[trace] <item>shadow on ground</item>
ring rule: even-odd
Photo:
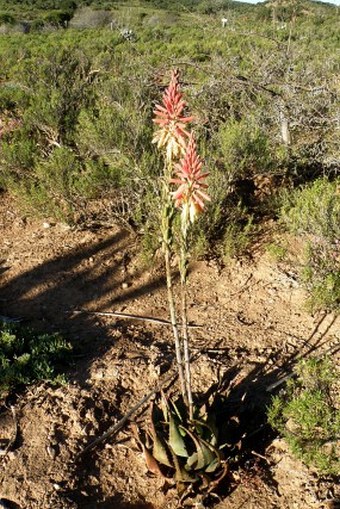
[[[52,259],[12,278],[7,267],[0,268],[0,276],[4,281],[0,290],[0,314],[7,316],[20,316],[32,326],[45,331],[62,331],[73,344],[76,354],[85,355],[83,372],[76,371],[74,377],[82,382],[87,379],[87,371],[92,361],[112,346],[109,333],[110,327],[93,316],[77,311],[99,305],[101,310],[109,310],[147,294],[164,285],[163,277],[143,278],[141,272],[130,272],[129,277],[134,283],[123,288],[129,262],[128,256],[131,251],[131,239],[128,232],[120,231],[98,242],[80,247]],[[217,393],[216,402],[217,419],[222,443],[228,443],[228,457],[231,471],[244,470],[244,477],[253,475],[260,476],[276,488],[264,453],[275,435],[267,423],[266,410],[273,394],[282,387],[287,377],[291,376],[293,366],[297,359],[302,357],[300,350],[296,350],[290,357],[282,358],[282,352],[274,352],[263,362],[258,364],[245,376],[241,376],[242,361],[246,364],[248,352],[244,352],[241,362],[234,361],[232,352],[227,349],[208,348],[197,355],[204,353],[222,365],[231,367],[207,393],[198,396],[202,401]],[[76,468],[79,483],[70,498],[83,509],[152,509],[151,505],[143,502],[136,504],[125,502],[123,493],[107,500],[99,487],[92,491],[86,480],[87,476],[97,474],[94,458],[100,454],[101,446],[82,458]],[[306,348],[303,355],[308,355],[321,346],[328,329],[313,344],[312,340],[317,333],[322,319],[306,342],[312,346]],[[220,497],[226,496],[238,485],[230,476],[220,488]],[[90,495],[84,499],[80,494],[85,487]],[[141,279],[145,280],[143,284],[136,283]]]
[[[227,365],[231,366],[206,393],[196,394],[196,401],[203,404],[214,399],[213,408],[219,433],[219,444],[228,444],[224,449],[224,457],[230,466],[228,474],[218,487],[216,493],[220,499],[224,499],[234,491],[240,483],[249,483],[254,486],[259,482],[267,485],[274,493],[278,493],[278,487],[266,451],[278,434],[271,428],[267,420],[267,409],[271,402],[273,396],[284,387],[285,382],[294,375],[293,369],[297,360],[306,357],[322,344],[327,333],[328,328],[313,341],[323,322],[323,316],[308,339],[310,346],[303,355],[298,349],[284,359],[280,351],[275,351],[264,361],[260,362],[245,374],[242,368],[247,367],[247,357],[250,352],[242,351],[244,360],[233,365],[233,352],[226,348],[201,350],[197,355],[197,363],[201,354],[210,354],[212,360],[218,361],[222,365]],[[99,459],[103,443],[82,458],[77,466],[78,474],[86,472],[86,476],[99,474],[93,466]],[[79,474],[78,476],[80,483],[76,492],[88,487]],[[209,507],[213,507],[219,498],[208,497],[207,502]],[[114,505],[118,509],[125,509],[126,505],[122,501],[122,505]],[[103,499],[104,495],[98,491],[98,499]],[[146,416],[144,423],[149,420]]]
[[[128,271],[129,257],[131,253],[131,233],[122,230],[97,242],[74,249],[67,253],[46,261],[25,272],[11,278],[9,267],[0,267],[0,315],[22,319],[23,323],[39,331],[48,332],[59,331],[73,346],[75,355],[85,356],[88,364],[96,357],[110,346],[108,333],[118,320],[113,318],[112,325],[106,321],[101,320],[96,316],[78,310],[88,310],[111,311],[164,285],[163,277],[144,278],[147,282],[141,284],[137,283],[144,274],[140,271]],[[82,372],[82,379],[86,378],[87,372]],[[123,285],[128,277],[129,284]]]

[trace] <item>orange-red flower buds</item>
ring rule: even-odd
[[[197,215],[203,211],[205,205],[205,201],[210,201],[209,195],[204,190],[209,186],[204,182],[209,173],[203,173],[202,170],[203,163],[198,154],[195,139],[191,133],[184,158],[175,166],[177,178],[170,179],[170,182],[179,185],[178,189],[172,193],[175,202],[175,206],[181,208],[184,217],[189,217],[190,222],[194,222]]]
[[[189,137],[189,133],[185,128],[187,123],[192,121],[193,117],[188,117],[184,116],[183,111],[186,105],[181,93],[178,78],[178,70],[172,72],[170,84],[164,92],[161,105],[157,105],[154,111],[155,115],[154,122],[161,128],[154,134],[153,143],[157,143],[158,148],[166,147],[167,160],[176,159],[185,153],[186,142],[186,138]]]

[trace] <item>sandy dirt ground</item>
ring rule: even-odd
[[[149,392],[155,390],[174,370],[174,350],[171,330],[168,325],[145,320],[101,315],[95,312],[118,312],[168,320],[165,282],[161,264],[156,260],[148,266],[140,262],[138,238],[117,226],[73,228],[44,219],[34,220],[20,215],[6,195],[0,195],[0,315],[20,317],[30,326],[45,331],[58,331],[74,345],[67,385],[36,384],[11,397],[18,429],[15,443],[4,457],[0,456],[0,507],[28,509],[172,509],[180,507],[174,486],[148,471],[138,442],[131,431],[130,420],[115,434],[104,440],[87,453],[81,454],[85,447],[116,423]],[[202,398],[214,385],[227,390],[231,416],[237,415],[240,433],[248,434],[214,503],[216,509],[317,509],[336,507],[335,499],[340,498],[339,489],[332,479],[319,477],[290,455],[283,440],[276,436],[267,424],[264,410],[275,390],[298,358],[323,354],[340,342],[340,319],[330,315],[311,316],[304,308],[306,296],[298,281],[296,268],[274,259],[266,252],[264,239],[248,256],[220,267],[215,261],[199,261],[191,264],[189,290],[189,321],[200,326],[189,329],[193,357],[192,372],[194,393]],[[13,431],[13,414],[2,402],[0,413],[0,439],[8,439]],[[131,417],[142,427],[148,424],[147,403]],[[178,390],[175,382],[165,386],[171,391]]]

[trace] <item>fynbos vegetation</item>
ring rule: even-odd
[[[150,470],[174,484],[182,500],[198,493],[197,504],[209,500],[228,477],[231,451],[241,450],[244,434],[236,446],[221,442],[217,404],[218,389],[212,387],[209,400],[192,393],[187,302],[188,265],[191,258],[203,256],[216,259],[219,267],[257,241],[269,221],[288,238],[295,238],[303,255],[296,270],[308,294],[309,311],[339,314],[340,296],[339,58],[339,17],[337,8],[308,0],[270,1],[256,6],[230,0],[145,0],[141,2],[74,0],[0,0],[0,196],[6,192],[25,213],[80,226],[120,223],[135,232],[148,256],[163,251],[170,316],[180,389],[174,398],[161,393],[151,406],[149,428],[133,428]],[[269,424],[282,434],[299,457],[323,474],[332,475],[340,471],[335,445],[339,432],[339,410],[335,402],[338,388],[331,361],[310,359],[298,366],[297,371],[269,408]],[[39,380],[58,380],[57,367],[71,349],[58,334],[36,334],[29,330],[0,324],[0,394]],[[285,263],[295,252],[287,239],[285,245],[269,243],[267,249],[277,263]],[[179,293],[177,303],[173,284],[175,264]]]
[[[296,378],[290,380],[282,393],[274,398],[268,414],[270,423],[281,432],[286,439],[293,453],[308,464],[312,466],[321,473],[338,475],[340,470],[339,457],[340,411],[337,401],[339,393],[339,381],[337,369],[331,359],[327,358],[323,359],[312,358],[298,364],[296,371]]]

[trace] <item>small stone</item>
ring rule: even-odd
[[[52,225],[48,222],[43,222],[43,228],[46,229],[50,228],[51,226]]]
[[[127,289],[129,286],[130,285],[126,282],[123,282],[121,285],[122,289]]]

